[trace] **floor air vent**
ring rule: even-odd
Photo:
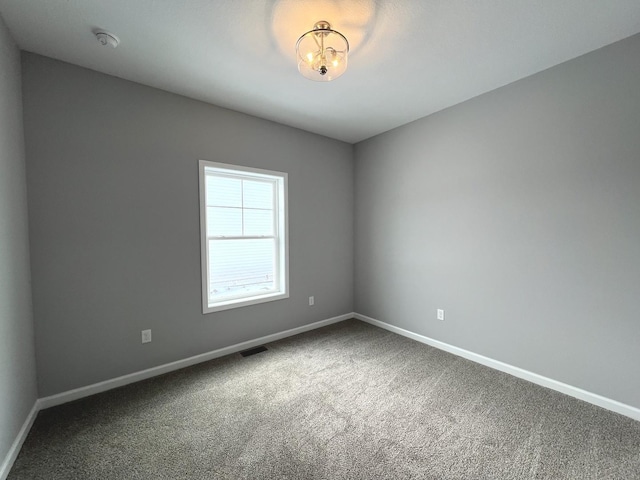
[[[253,348],[242,351],[239,353],[244,357],[245,357],[257,354],[269,350],[264,346],[259,346],[254,348]]]

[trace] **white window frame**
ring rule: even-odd
[[[288,240],[288,173],[267,170],[230,164],[199,160],[200,217],[201,247],[202,308],[204,314],[283,299],[289,297]],[[275,268],[276,286],[276,291],[267,293],[223,300],[214,302],[209,302],[209,238],[207,234],[206,203],[206,178],[207,172],[255,180],[266,180],[275,182],[275,222],[274,235],[277,243]],[[266,238],[261,236],[254,237],[247,236],[243,238]]]

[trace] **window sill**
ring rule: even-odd
[[[289,293],[276,292],[254,297],[235,299],[217,303],[210,305],[203,305],[203,314],[207,314],[242,307],[289,298]]]

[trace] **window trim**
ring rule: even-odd
[[[199,204],[200,208],[201,278],[202,309],[204,314],[289,298],[289,265],[288,192],[288,173],[204,160],[199,160]],[[206,169],[216,170],[225,175],[231,175],[263,177],[276,182],[277,186],[276,191],[277,198],[276,203],[278,207],[277,216],[277,235],[279,248],[276,249],[277,268],[274,274],[278,276],[280,285],[278,291],[270,292],[265,294],[226,300],[209,305],[208,287],[209,275],[209,257],[206,218]]]

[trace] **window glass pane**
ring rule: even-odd
[[[257,181],[243,180],[243,206],[246,208],[254,208],[273,209],[274,182],[268,181]]]
[[[226,297],[239,297],[257,295],[274,291],[276,287],[274,275],[275,271],[275,239],[242,239],[238,240],[209,240],[209,301],[218,301]]]
[[[206,206],[219,206],[242,207],[242,181],[239,179],[206,175]]]
[[[238,236],[242,235],[242,209],[238,208],[212,207],[207,207],[207,216],[206,220],[208,236]]]
[[[274,235],[273,222],[273,210],[258,210],[244,209],[244,235],[251,236],[270,236]]]

